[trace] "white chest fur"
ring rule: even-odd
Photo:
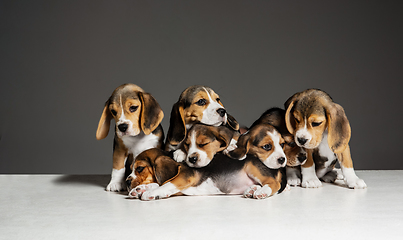
[[[134,158],[142,152],[148,149],[150,149],[158,146],[159,141],[159,137],[153,134],[146,135],[142,132],[136,136],[124,136],[123,135],[122,140],[124,144],[128,149],[129,153],[133,154]]]
[[[324,132],[322,141],[318,147],[318,151],[319,155],[323,158],[327,158],[327,160],[328,161],[324,162],[324,167],[320,169],[317,169],[317,175],[319,178],[323,177],[326,173],[332,170],[332,164],[337,158],[336,154],[331,150],[328,144],[328,135],[327,131],[325,132]]]

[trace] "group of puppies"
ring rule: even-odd
[[[106,188],[107,191],[120,191],[128,189],[130,198],[138,198],[142,200],[154,200],[168,197],[175,194],[194,195],[229,194],[240,194],[248,198],[263,199],[282,192],[288,185],[315,188],[322,186],[321,180],[325,182],[334,182],[338,179],[343,179],[348,187],[357,189],[366,188],[365,182],[357,177],[354,170],[348,144],[351,136],[351,129],[343,108],[334,102],[328,94],[318,89],[310,89],[294,94],[285,103],[285,109],[273,108],[266,111],[249,128],[240,126],[234,117],[227,113],[218,95],[209,87],[197,85],[189,87],[182,92],[177,102],[173,105],[166,140],[161,124],[164,114],[158,103],[153,96],[134,84],[125,84],[115,89],[105,104],[98,126],[96,134],[98,140],[105,138],[108,134],[112,118],[116,124],[113,151],[113,168],[110,181]],[[338,160],[341,170],[334,169]]]

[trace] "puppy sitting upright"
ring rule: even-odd
[[[214,126],[227,125],[235,130],[239,130],[239,125],[235,119],[230,115],[228,114],[220,100],[219,96],[210,88],[205,86],[196,85],[186,88],[181,94],[178,100],[174,105],[171,112],[169,129],[167,135],[165,150],[167,151],[176,150],[185,137],[188,129],[196,123],[201,123]]]
[[[332,98],[325,92],[317,89],[309,89],[295,94],[287,100],[285,104],[286,112],[286,125],[290,133],[294,134],[296,143],[301,147],[307,149],[307,162],[301,167],[302,181],[301,186],[311,188],[320,187],[322,184],[318,178],[336,179],[337,173],[333,171],[334,165],[338,159],[346,182],[349,188],[366,188],[365,182],[357,177],[354,170],[348,143],[351,136],[351,130],[350,125],[343,108],[339,105],[333,102]],[[316,164],[316,175],[315,172],[315,162]]]
[[[203,124],[198,123],[193,125],[187,132],[187,134],[180,148],[175,151],[173,155],[175,161],[180,162],[185,161],[189,167],[203,167],[209,164],[217,152],[222,151],[228,147],[235,133],[235,131],[225,126],[211,126]]]
[[[271,108],[263,113],[260,118],[253,123],[251,127],[263,123],[269,124],[275,127],[279,131],[285,142],[284,149],[285,154],[287,158],[287,165],[286,169],[287,175],[287,183],[292,186],[297,186],[301,184],[300,173],[300,166],[306,162],[307,158],[305,149],[299,146],[295,142],[294,137],[287,129],[285,119],[285,115],[286,111],[284,109],[276,108]]]
[[[149,93],[145,93],[141,88],[133,84],[124,84],[115,89],[109,99],[107,100],[97,128],[96,137],[99,140],[105,138],[108,134],[110,126],[110,122],[113,118],[116,123],[113,150],[113,168],[110,182],[105,189],[108,191],[120,191],[125,189],[125,162],[129,155],[134,158],[144,150],[157,147],[162,148],[164,136],[163,130],[160,124],[163,118],[163,113],[158,103]]]

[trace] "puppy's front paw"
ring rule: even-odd
[[[173,155],[173,159],[178,162],[183,162],[186,158],[186,153],[185,153],[180,149],[176,149],[178,150],[174,151]]]
[[[264,186],[256,190],[253,195],[253,198],[258,199],[264,199],[270,197],[270,196],[272,193],[272,192],[271,188],[267,185]]]
[[[129,198],[141,198],[141,197],[143,194],[145,192],[152,189],[158,188],[160,186],[156,183],[152,183],[150,184],[146,184],[140,185],[132,189],[129,194]]]
[[[362,189],[367,188],[367,186],[363,180],[358,178],[357,178],[350,181],[346,181],[346,185],[347,184],[349,188],[356,189]]]
[[[334,171],[331,171],[327,173],[321,178],[322,181],[328,183],[334,183],[336,181],[337,177],[338,176],[336,171],[332,170]]]
[[[146,191],[142,194],[141,199],[141,200],[146,201],[158,200],[159,199],[167,198],[170,196],[167,194],[162,194],[158,191],[158,187],[157,189]]]
[[[301,186],[305,188],[318,188],[322,186],[322,184],[320,180],[316,177],[317,178],[313,178],[303,179],[301,183]]]
[[[251,186],[247,189],[244,191],[243,196],[246,198],[253,198],[254,193],[259,189],[262,187],[259,185],[253,185]]]
[[[300,186],[301,184],[301,180],[298,176],[294,176],[292,177],[288,177],[287,181],[288,185],[293,186]]]
[[[115,181],[111,180],[111,182],[107,185],[106,190],[107,191],[117,192],[122,191],[126,189],[126,183],[121,181]]]

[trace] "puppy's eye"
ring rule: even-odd
[[[116,116],[117,112],[115,110],[111,110],[111,114],[114,116]]]
[[[284,148],[285,144],[283,143],[280,144],[281,148]]]
[[[197,145],[201,148],[207,145],[209,143],[205,143],[203,144],[199,144]]]
[[[138,106],[130,106],[129,110],[131,113],[135,112],[138,108]]]
[[[263,149],[267,151],[270,151],[272,149],[272,145],[271,144],[267,144],[261,147],[263,148]]]
[[[197,101],[196,104],[200,106],[202,106],[206,105],[207,101],[206,99],[201,99]]]
[[[299,124],[300,122],[298,119],[294,118],[297,123]]]
[[[287,144],[291,147],[295,147],[296,145],[296,143],[295,142],[291,142]]]
[[[321,122],[312,122],[312,127],[316,127],[321,125],[323,123]]]
[[[138,166],[135,170],[136,172],[141,173],[144,169],[146,167]]]

